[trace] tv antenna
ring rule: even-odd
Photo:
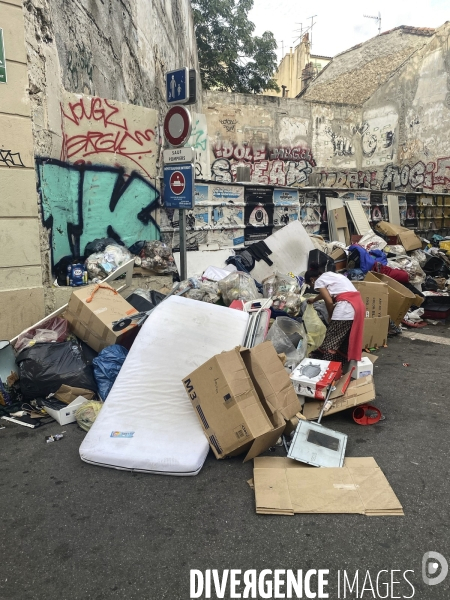
[[[310,32],[310,52],[312,51],[312,47],[313,43],[312,39],[313,27],[315,24],[316,23],[312,20],[318,15],[314,15],[310,17],[307,18],[310,19],[311,19],[311,24],[309,28]]]
[[[378,12],[378,16],[362,15],[366,18],[370,18],[376,20],[378,24],[378,34],[381,34],[381,14],[382,13]]]

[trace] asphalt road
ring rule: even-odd
[[[132,473],[92,466],[81,462],[77,451],[85,433],[75,426],[49,425],[35,432],[10,423],[0,432],[0,600],[189,599],[189,570],[258,569],[327,569],[329,598],[339,598],[337,589],[338,571],[346,570],[352,581],[357,568],[362,582],[368,570],[373,581],[382,569],[396,572],[380,574],[379,583],[392,579],[400,582],[387,592],[384,585],[378,591],[347,592],[346,598],[413,597],[422,600],[448,600],[450,596],[450,575],[439,585],[429,586],[422,583],[422,557],[427,550],[442,553],[450,562],[449,507],[450,426],[449,379],[450,345],[395,338],[379,354],[375,372],[378,405],[387,419],[371,427],[356,426],[346,412],[326,418],[326,425],[349,434],[347,456],[374,456],[404,507],[405,517],[368,517],[352,515],[296,515],[292,517],[255,515],[254,496],[246,482],[252,475],[252,464],[243,465],[239,459],[216,461],[210,453],[200,475],[188,479]],[[419,333],[449,337],[448,326],[423,328]],[[46,445],[45,436],[66,429],[64,440]],[[403,580],[404,571],[415,590]]]

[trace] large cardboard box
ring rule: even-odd
[[[416,295],[400,283],[389,277],[380,273],[368,272],[366,275],[365,280],[371,282],[382,282],[388,284],[388,313],[392,321],[397,325],[399,325],[409,309],[416,301]]]
[[[247,452],[244,462],[253,458],[274,445],[285,429],[286,422],[302,409],[288,375],[271,342],[266,342],[251,349],[238,348],[216,355],[182,380],[207,438],[215,455],[219,459]]]
[[[366,309],[365,318],[375,318],[388,316],[388,287],[387,283],[366,281],[354,281],[353,284],[360,293]]]
[[[344,394],[334,399],[332,406],[328,411],[324,412],[324,417],[359,405],[368,403],[374,400],[376,396],[373,378],[371,375],[361,378],[352,380]],[[303,410],[303,416],[308,420],[317,420],[324,402],[312,401],[306,401]]]
[[[95,285],[83,286],[73,291],[64,315],[68,321],[73,333],[98,353],[104,348],[113,344],[119,344],[129,347],[137,334],[138,330],[137,325],[132,323],[119,331],[113,331],[112,323],[138,313],[115,289],[106,284],[102,284],[99,288]],[[91,302],[86,301],[92,297]]]
[[[385,236],[397,236],[397,243],[401,244],[405,249],[406,251],[410,251],[422,248],[422,243],[419,237],[415,233],[415,232],[407,228],[384,221],[379,221],[375,228],[377,231]]]
[[[336,271],[341,271],[346,269],[347,265],[347,256],[346,252],[342,249],[341,248],[337,248],[331,252],[330,256],[334,261]]]

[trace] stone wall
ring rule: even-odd
[[[44,316],[44,296],[39,239],[39,224],[36,194],[31,113],[28,91],[27,60],[24,36],[24,22],[21,2],[17,0],[0,0],[0,26],[3,30],[6,61],[7,82],[0,84],[0,237],[1,241],[0,264],[0,339],[9,339],[19,332],[24,324],[31,324]]]

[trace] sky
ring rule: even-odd
[[[311,16],[315,15],[312,36],[312,53],[325,56],[333,56],[378,34],[378,21],[362,16],[367,15],[377,16],[381,12],[381,32],[386,31],[401,25],[436,28],[450,19],[450,0],[315,0],[311,2],[304,2],[297,0],[254,0],[254,6],[248,17],[256,26],[255,34],[259,35],[268,30],[273,32],[278,44],[278,61],[282,56],[282,41],[284,41],[285,55],[291,46],[295,46],[298,42],[299,31],[302,23],[303,29],[311,24]]]

